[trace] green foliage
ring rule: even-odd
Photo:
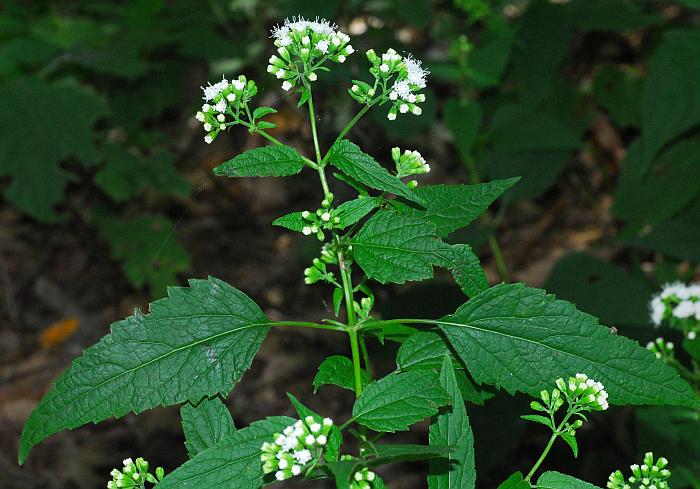
[[[436,321],[476,381],[490,383],[511,393],[519,391],[535,396],[556,378],[569,372],[585,372],[605,385],[613,404],[673,404],[691,407],[700,405],[700,401],[685,382],[670,368],[659,363],[652,353],[630,340],[610,333],[609,329],[599,325],[597,319],[579,311],[571,304],[548,295],[544,290],[529,288],[521,284],[504,284],[492,288],[470,300],[453,314]]]
[[[214,173],[219,176],[238,177],[288,176],[299,173],[305,166],[305,159],[290,146],[272,146],[262,147],[247,151],[221,164],[214,169]]]
[[[550,471],[541,475],[537,482],[537,487],[544,489],[600,489],[593,485],[570,476],[556,472]]]
[[[450,403],[450,396],[440,385],[436,374],[429,371],[413,371],[389,376],[368,385],[353,407],[353,420],[375,431],[390,432],[407,430],[411,425],[427,417],[437,414],[438,408]]]
[[[326,358],[320,365],[317,373],[313,380],[314,394],[318,389],[321,385],[335,385],[353,391],[354,389],[354,378],[352,361],[348,357],[337,355]],[[362,380],[363,386],[368,384],[370,380],[369,374],[365,371],[362,371]]]
[[[152,303],[148,314],[138,313],[111,326],[112,332],[95,345],[87,349],[58,379],[50,392],[32,413],[24,429],[20,445],[20,462],[24,461],[32,447],[48,436],[61,430],[75,428],[89,422],[95,423],[111,417],[120,417],[130,412],[138,413],[160,405],[171,405],[187,401],[198,403],[204,396],[227,395],[249,367],[269,328],[269,321],[251,299],[233,287],[215,278],[204,280],[190,280],[190,288],[169,288],[169,297]]]
[[[229,410],[219,397],[203,398],[197,405],[185,403],[180,410],[183,431],[185,436],[185,442],[190,458],[228,438],[234,433],[236,429]]]
[[[431,445],[446,445],[456,447],[455,451],[444,458],[431,461],[428,482],[429,489],[470,489],[475,487],[476,477],[476,472],[474,456],[474,439],[464,403],[457,382],[455,372],[452,367],[452,361],[449,356],[445,356],[443,362],[440,374],[440,384],[452,398],[450,406],[447,410],[434,418],[430,425],[429,438]]]
[[[497,489],[528,489],[532,486],[526,481],[525,481],[521,472],[516,472],[509,477],[506,481],[499,485]]]

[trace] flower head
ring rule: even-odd
[[[330,419],[330,423],[320,422],[312,416],[308,416],[303,420],[299,420],[286,427],[281,433],[274,434],[271,441],[264,442],[261,447],[261,453],[260,458],[263,465],[263,472],[267,474],[274,473],[277,480],[282,481],[301,474],[302,470],[320,457],[326,444],[327,438],[333,423]]]
[[[216,83],[202,87],[204,103],[200,111],[196,113],[195,119],[202,124],[207,134],[204,139],[209,145],[217,137],[220,131],[225,129],[230,125],[238,123],[239,117],[252,98],[257,92],[257,87],[254,81],[248,80],[242,75],[229,81],[225,78]]]
[[[376,479],[376,474],[367,468],[362,468],[354,473],[351,478],[350,489],[370,489],[373,487],[373,483]]]
[[[695,339],[700,329],[700,283],[694,283],[686,284],[678,282],[668,283],[663,286],[661,291],[653,296],[650,302],[650,317],[653,324],[658,327],[663,323],[680,330],[690,339]]]
[[[430,167],[420,153],[415,150],[405,150],[402,154],[399,147],[394,147],[392,150],[392,157],[395,163],[397,176],[399,178],[403,178],[409,176],[427,173],[430,171]]]
[[[293,87],[317,80],[317,72],[327,60],[342,64],[354,50],[350,44],[350,38],[344,33],[339,31],[336,25],[324,19],[308,20],[302,17],[294,17],[285,20],[283,24],[272,29],[271,34],[279,55],[273,55],[269,60],[267,71],[283,81],[283,90],[288,91]]]
[[[655,460],[652,452],[646,452],[642,465],[634,464],[630,466],[631,475],[626,480],[622,471],[617,470],[610,475],[606,487],[609,489],[649,489],[653,488],[660,489],[669,489],[668,480],[671,475],[671,471],[667,469],[668,461],[665,457],[661,457]]]
[[[140,457],[134,461],[130,458],[124,459],[122,463],[123,466],[121,470],[115,468],[109,472],[113,479],[107,482],[107,489],[136,488],[140,488],[144,482],[149,482],[156,485],[164,476],[164,471],[162,467],[156,467],[155,476],[149,472],[149,463]]]

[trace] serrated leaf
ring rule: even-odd
[[[451,271],[455,281],[465,295],[472,297],[477,295],[488,288],[488,282],[485,273],[482,268],[478,257],[474,253],[469,245],[463,244],[458,244],[445,247],[443,254],[447,261],[443,265]]]
[[[433,266],[437,261],[444,262],[444,259],[436,253],[445,246],[435,235],[435,225],[420,219],[408,216],[401,216],[389,210],[381,210],[371,217],[349,242],[353,245],[353,256],[368,277],[382,283],[392,282],[401,283],[411,280],[420,280],[433,277]]]
[[[378,432],[391,432],[407,430],[411,425],[438,412],[438,408],[450,402],[450,397],[440,385],[436,373],[425,371],[414,371],[389,376],[369,384],[355,403],[353,410],[353,419],[360,424]]]
[[[304,168],[305,160],[295,149],[284,145],[272,145],[249,150],[217,166],[213,171],[216,176],[245,177],[288,176],[297,174]]]
[[[274,434],[280,432],[287,426],[293,423],[294,419],[286,417],[271,417],[264,420],[257,421],[246,427],[221,440],[215,445],[200,452],[180,467],[166,476],[158,485],[159,489],[178,489],[203,487],[234,487],[238,489],[259,489],[263,484],[263,473],[260,458],[262,443],[271,440]]]
[[[343,202],[335,211],[335,215],[341,220],[337,225],[338,228],[343,229],[356,223],[367,215],[381,203],[381,199],[373,197],[365,197]]]
[[[405,184],[399,179],[391,174],[369,155],[361,151],[357,145],[347,140],[340,140],[330,149],[328,162],[335,167],[350,177],[371,188],[392,193],[415,203],[422,204],[421,199]]]
[[[647,169],[660,149],[685,131],[700,123],[700,32],[680,29],[666,31],[661,42],[656,49],[649,60],[648,77],[643,90],[641,111],[642,115],[641,139],[642,145],[642,168]]]
[[[183,430],[185,437],[185,444],[191,459],[200,452],[215,445],[220,441],[232,435],[236,430],[234,423],[229,410],[219,397],[205,398],[196,405],[185,403],[180,410]]]
[[[255,303],[240,291],[222,281],[211,277],[206,280],[189,280],[190,288],[173,287],[168,290],[168,297],[151,303],[149,314],[139,313],[111,325],[112,332],[95,345],[86,349],[58,379],[30,416],[24,428],[20,442],[19,461],[23,462],[33,446],[58,431],[75,428],[90,422],[96,423],[111,417],[120,417],[130,412],[138,413],[157,406],[200,401],[204,396],[227,395],[249,367],[269,328],[269,321]]]
[[[577,458],[578,456],[578,445],[576,440],[575,435],[571,435],[568,433],[562,433],[560,436],[569,446],[572,450],[574,457]]]
[[[700,406],[700,400],[672,368],[660,361],[649,351],[631,340],[611,333],[609,329],[600,325],[594,317],[579,311],[570,303],[557,299],[540,289],[529,288],[521,284],[504,284],[491,288],[473,298],[454,313],[439,320],[438,324],[474,378],[477,383],[489,383],[503,388],[510,393],[520,391],[536,397],[542,389],[550,389],[555,379],[582,372],[603,383],[613,404],[664,404],[694,407]]]
[[[586,482],[567,475],[552,471],[548,471],[540,476],[537,482],[537,489],[599,489],[598,487]]]
[[[489,206],[502,194],[518,182],[519,177],[500,180],[495,180],[491,182],[473,185],[434,185],[419,187],[414,191],[424,203],[425,209],[417,209],[405,206],[401,208],[401,213],[426,220],[436,225],[436,235],[443,237],[458,229],[465,227],[486,211]]]
[[[345,356],[335,355],[327,358],[322,362],[313,381],[314,393],[316,393],[321,385],[335,385],[348,390],[354,391],[354,375],[352,361]],[[369,383],[370,378],[368,373],[362,369],[362,380],[363,386]]]
[[[516,472],[509,477],[506,481],[499,485],[497,489],[531,489],[530,484],[526,481],[525,481],[521,472]]]
[[[445,339],[436,333],[430,332],[420,332],[406,339],[397,352],[396,358],[397,368],[402,371],[419,369],[428,370],[426,369],[436,370],[442,367],[444,356],[451,353]]]
[[[330,429],[327,442],[324,452],[325,460],[332,461],[337,461],[340,456],[340,451],[343,441],[342,434],[338,426],[334,424]],[[289,392],[288,397],[292,403],[300,418],[303,419],[311,415],[317,423],[322,423],[323,417],[310,409]]]
[[[4,196],[15,206],[35,219],[46,222],[56,222],[63,218],[53,207],[62,200],[66,184],[75,177],[59,166],[60,161],[74,157],[86,165],[98,164],[98,155],[94,145],[92,127],[97,120],[107,113],[105,101],[95,94],[71,83],[51,83],[35,78],[24,78],[0,85],[0,134],[0,177],[10,177],[10,184],[3,189]]]
[[[452,398],[451,405],[432,420],[429,431],[430,446],[442,444],[453,446],[457,449],[442,460],[430,460],[429,467],[428,485],[429,489],[471,489],[475,488],[476,472],[474,454],[474,438],[465,406],[460,391],[450,357],[445,354],[439,379],[440,384]]]
[[[293,212],[278,218],[271,223],[275,226],[283,227],[292,231],[298,232],[302,232],[303,228],[307,225],[305,221],[302,216],[302,212]]]
[[[529,421],[541,424],[546,426],[552,428],[551,420],[549,418],[539,415],[523,415],[519,418]]]
[[[165,295],[167,286],[177,282],[177,274],[190,268],[190,259],[188,253],[178,241],[175,232],[174,224],[166,217],[159,215],[132,218],[104,217],[98,218],[97,223],[101,235],[109,244],[114,258],[120,262],[124,273],[131,284],[137,288],[148,286],[153,297]]]

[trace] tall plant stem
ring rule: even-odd
[[[308,87],[309,93],[308,106],[315,152],[317,165],[317,169],[325,197],[330,193],[329,188],[325,174],[325,170],[321,155],[319,140],[317,132],[316,121],[313,99],[310,86]]]
[[[525,478],[524,481],[529,481],[536,471],[540,466],[543,462],[551,449],[558,435],[555,433],[553,433],[539,458]]]
[[[338,258],[341,277],[344,294],[348,325],[347,330],[349,336],[352,356],[354,384],[356,396],[359,397],[362,392],[362,383],[361,368],[360,349],[354,305],[352,282],[347,262],[342,251],[338,251]]]

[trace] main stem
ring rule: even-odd
[[[324,166],[321,154],[317,131],[315,113],[312,95],[310,85],[308,88],[310,93],[308,101],[310,120],[315,151],[317,164],[317,169],[325,197],[330,193],[329,187],[326,179]]]
[[[549,441],[541,455],[530,471],[527,475],[524,480],[529,481],[536,471],[540,466],[543,462],[551,449],[558,435],[557,433],[553,433]]]

